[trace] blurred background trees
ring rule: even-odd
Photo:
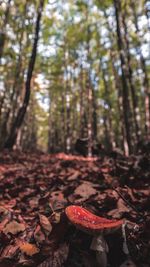
[[[150,66],[150,0],[75,0],[46,1],[38,0],[5,0],[0,2],[0,115],[0,148],[40,149],[51,152],[72,152],[75,143],[78,138],[88,138],[88,148],[90,156],[94,144],[102,143],[108,150],[119,146],[126,154],[134,152],[137,143],[150,137],[150,90],[149,86]],[[20,118],[20,109],[23,114]]]

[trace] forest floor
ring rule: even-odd
[[[127,158],[122,156],[97,158],[86,158],[79,156],[60,154],[52,155],[41,153],[24,153],[16,151],[11,152],[4,151],[0,156],[0,267],[32,266],[47,267],[91,267],[98,266],[95,259],[95,252],[90,249],[91,236],[77,229],[69,223],[64,213],[65,207],[72,204],[82,206],[96,214],[103,217],[117,219],[123,218],[139,226],[126,228],[127,242],[131,260],[129,265],[129,263],[123,249],[123,240],[121,230],[106,236],[109,249],[108,256],[108,262],[110,267],[123,267],[128,266],[146,267],[150,266],[150,192],[149,188],[150,170],[150,156],[146,154],[133,155]]]

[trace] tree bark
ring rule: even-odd
[[[149,22],[150,18],[150,14],[148,13],[150,13],[149,4],[149,0],[145,0],[144,2],[145,8],[145,13],[147,20],[148,27],[149,33],[150,35],[150,20]],[[150,47],[150,44],[149,45]]]
[[[134,21],[135,26],[137,35],[139,39],[138,42],[137,53],[139,54],[141,66],[142,71],[144,75],[143,80],[143,85],[145,93],[145,128],[146,136],[149,137],[150,137],[150,92],[149,81],[147,72],[145,59],[142,53],[141,48],[141,47],[140,32],[138,24],[138,19],[136,11],[136,7],[134,2],[135,1],[131,0],[131,6],[133,11]]]
[[[126,17],[127,13],[126,15],[125,11],[123,15],[122,13],[122,19],[124,30],[124,38],[126,46],[126,53],[127,61],[128,75],[128,79],[131,92],[131,96],[133,109],[133,113],[135,128],[136,143],[138,143],[140,138],[140,132],[139,119],[140,117],[138,103],[138,99],[136,94],[136,90],[134,84],[133,77],[133,73],[131,63],[130,48],[128,35],[128,31],[125,17]]]
[[[117,59],[118,61],[118,57],[115,56],[116,52],[116,51],[113,46],[113,43],[115,39],[115,35],[111,29],[111,27],[109,23],[108,16],[105,10],[105,9],[103,10],[106,21],[107,26],[109,33],[109,37],[112,44],[112,46],[110,49],[110,58],[112,67],[112,71],[114,76],[114,83],[117,90],[117,95],[118,97],[117,104],[119,115],[119,120],[118,125],[119,127],[117,131],[118,132],[117,135],[114,136],[116,137],[115,140],[116,144],[117,144],[122,147],[123,150],[126,155],[126,151],[127,143],[126,134],[124,122],[123,102],[123,94],[122,85],[122,81],[119,74],[118,73],[119,71],[117,67],[116,69],[115,63]],[[118,140],[118,134],[119,132],[120,137]],[[119,144],[118,142],[119,141]]]
[[[4,20],[3,27],[1,30],[0,37],[0,62],[1,64],[1,59],[2,57],[5,44],[6,37],[6,33],[4,29],[5,29],[8,22],[9,16],[10,6],[11,0],[9,0],[7,4],[6,13],[5,11],[5,16]]]
[[[92,126],[93,130],[93,137],[96,142],[97,142],[97,104],[96,97],[96,93],[93,87],[92,88],[92,95],[93,95],[92,99],[93,113],[92,115],[93,119],[93,128]]]
[[[90,82],[90,78],[88,76],[87,78],[87,86],[88,102],[88,156],[90,157],[92,156],[92,152],[93,138],[93,133],[92,129],[93,131],[92,127],[93,123],[91,122],[93,121],[92,118],[92,105],[93,99],[92,101],[93,97],[92,90],[91,86],[92,86]]]
[[[117,36],[117,40],[119,55],[120,56],[121,68],[122,73],[121,76],[122,82],[123,100],[123,112],[125,128],[125,133],[127,142],[126,149],[126,154],[130,153],[132,151],[131,138],[130,119],[129,121],[130,115],[130,111],[129,94],[129,90],[127,80],[127,72],[125,59],[123,42],[122,38],[120,20],[121,2],[120,0],[114,0],[115,14],[116,20]]]
[[[35,34],[33,46],[31,55],[30,59],[27,73],[27,77],[25,85],[25,93],[24,100],[22,105],[18,111],[16,118],[12,126],[9,137],[8,138],[5,143],[4,147],[10,149],[12,149],[16,141],[18,132],[23,122],[29,102],[30,98],[30,86],[35,63],[36,59],[37,50],[37,46],[39,37],[40,25],[41,18],[44,4],[44,0],[40,0],[37,13],[37,17],[35,29]]]
[[[119,115],[119,122],[118,120],[119,132],[120,138],[118,138],[118,133],[115,139],[117,145],[119,141],[119,147],[120,145],[125,153],[125,144],[127,143],[126,139],[124,126],[123,121],[123,110],[122,106],[123,101],[122,96],[122,89],[120,77],[119,78],[118,72],[115,67],[115,59],[113,51],[110,51],[111,59],[112,69],[114,76],[114,82],[117,92],[118,99],[117,100],[117,104]],[[120,141],[121,139],[121,143]]]
[[[81,61],[80,72],[79,81],[80,89],[80,93],[79,91],[80,97],[80,130],[79,128],[80,133],[80,135],[79,133],[80,138],[84,138],[85,137],[84,134],[84,130],[85,126],[84,121],[84,100],[83,102],[84,98],[84,85],[83,78],[84,80],[83,70],[82,63]]]
[[[87,53],[87,62],[89,65],[87,72],[86,86],[87,88],[87,94],[88,112],[88,123],[87,127],[88,133],[88,156],[91,157],[92,155],[93,137],[93,117],[92,119],[93,111],[93,93],[91,81],[90,76],[90,71],[91,67],[90,60],[90,27],[88,24],[87,29],[87,41],[86,45]],[[87,21],[88,19],[88,11],[87,13]]]

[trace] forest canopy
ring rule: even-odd
[[[68,0],[50,1],[38,0],[5,0],[0,2],[0,99],[0,148],[40,149],[44,151],[55,152],[72,152],[75,143],[78,138],[88,138],[90,150],[94,144],[102,143],[109,150],[119,146],[126,154],[135,152],[136,145],[141,141],[150,138],[150,90],[149,86],[150,66],[150,0]]]

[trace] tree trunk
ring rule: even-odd
[[[84,80],[83,70],[82,63],[81,61],[80,71],[80,75],[79,77],[80,81],[79,79],[80,90],[79,95],[80,93],[80,135],[79,133],[80,138],[84,138],[85,137],[84,134],[84,130],[85,126],[84,121],[84,100],[83,102],[84,98],[84,85],[83,78]]]
[[[62,136],[62,149],[65,153],[66,149],[66,104],[65,99],[66,101],[65,97],[64,92],[61,97],[61,104],[62,102],[61,106],[62,104],[61,115],[61,120]],[[63,84],[63,81],[62,82]]]
[[[149,0],[145,0],[144,2],[145,8],[145,13],[147,20],[148,27],[149,33],[150,35],[150,20],[149,22],[150,18],[149,11],[150,13],[149,4]],[[149,45],[150,47],[150,44]]]
[[[115,64],[116,60],[119,60],[115,56],[116,51],[114,50],[113,43],[115,39],[115,34],[112,32],[111,27],[109,24],[108,16],[105,10],[105,9],[103,10],[106,21],[107,26],[109,33],[109,37],[112,44],[112,46],[110,49],[110,58],[112,67],[112,71],[114,76],[114,81],[115,87],[117,91],[117,97],[118,95],[117,104],[119,115],[119,120],[118,125],[119,127],[117,132],[119,132],[120,138],[118,138],[118,133],[116,136],[116,143],[117,145],[119,140],[119,144],[122,148],[125,154],[126,154],[127,140],[126,141],[125,127],[123,121],[124,121],[123,108],[123,104],[122,85],[120,77],[118,73],[118,69],[116,69]]]
[[[121,73],[123,96],[123,112],[125,128],[125,133],[127,142],[126,149],[126,154],[128,154],[132,151],[131,140],[130,119],[129,121],[130,115],[130,111],[129,94],[129,90],[127,80],[127,72],[125,59],[124,52],[123,42],[122,38],[120,20],[121,2],[120,0],[114,0],[115,14],[116,19],[117,35],[117,41],[119,54],[120,58],[122,74]]]
[[[16,141],[17,135],[20,128],[23,122],[29,102],[30,98],[30,86],[35,63],[36,57],[38,40],[39,38],[40,24],[42,13],[43,8],[44,4],[44,0],[40,0],[38,9],[37,13],[37,17],[35,29],[35,34],[33,46],[31,56],[29,63],[27,74],[27,77],[25,85],[25,93],[24,100],[22,105],[18,111],[16,118],[12,126],[9,137],[8,138],[5,143],[5,148],[12,149]]]
[[[87,86],[88,102],[88,156],[91,157],[92,155],[92,148],[93,142],[92,127],[92,104],[93,100],[92,102],[93,97],[92,92],[91,84],[89,79],[91,78],[87,77]]]
[[[64,50],[65,55],[64,62],[64,67],[65,67],[64,69],[66,77],[65,83],[64,87],[65,85],[65,93],[64,97],[65,103],[65,113],[66,117],[65,124],[65,130],[66,128],[65,133],[66,133],[65,138],[65,144],[66,144],[65,148],[65,152],[69,153],[70,151],[71,145],[70,140],[71,142],[70,131],[70,102],[69,81],[70,74],[67,67],[69,64],[69,51],[67,47],[65,45]]]
[[[93,138],[97,143],[97,106],[96,95],[94,94],[96,94],[94,89],[92,86],[92,95],[93,95],[92,99],[93,113],[92,115],[93,119],[93,128],[92,126],[93,130]]]
[[[92,155],[93,137],[93,127],[92,129],[93,124],[93,120],[92,116],[93,112],[93,93],[91,81],[90,76],[90,71],[91,67],[90,60],[90,27],[88,24],[87,29],[87,41],[86,45],[87,53],[87,62],[89,65],[87,72],[86,86],[87,90],[87,94],[88,112],[87,111],[88,117],[88,123],[87,127],[88,133],[88,156],[91,157]],[[88,19],[88,11],[87,13],[87,21]]]
[[[114,136],[112,126],[112,122],[111,105],[110,94],[109,89],[109,85],[106,79],[106,75],[110,76],[106,72],[106,71],[103,67],[102,57],[101,59],[100,57],[100,67],[101,65],[100,69],[102,73],[102,78],[104,86],[105,92],[104,99],[105,101],[108,106],[108,110],[106,112],[104,111],[107,115],[107,117],[105,114],[105,122],[107,125],[107,130],[108,128],[107,134],[108,132],[108,138],[107,142],[108,144],[108,148],[111,149],[115,147]]]
[[[123,16],[122,14],[122,19],[124,30],[124,38],[126,45],[126,55],[127,59],[128,75],[129,84],[131,92],[132,104],[133,108],[133,112],[135,128],[136,143],[138,143],[140,138],[140,128],[139,123],[140,117],[138,103],[138,99],[136,94],[136,90],[134,84],[133,77],[133,73],[131,63],[130,49],[129,44],[128,31],[126,22],[125,17],[126,17],[126,13],[124,12]]]
[[[118,124],[119,128],[119,133],[120,137],[119,139],[117,134],[116,139],[116,143],[121,143],[121,145],[121,146],[125,153],[125,144],[127,143],[125,134],[125,130],[123,122],[123,110],[122,106],[123,101],[122,96],[122,88],[120,78],[118,74],[118,72],[115,67],[115,60],[114,55],[112,51],[110,51],[111,59],[112,69],[114,76],[114,82],[117,92],[118,99],[117,100],[117,104],[119,115],[119,120]],[[120,141],[121,139],[121,142]]]
[[[13,87],[13,93],[14,91],[12,98],[11,103],[12,101],[12,112],[11,110],[12,116],[12,125],[15,119],[15,116],[17,112],[17,108],[19,100],[20,92],[21,91],[21,93],[24,91],[23,85],[23,74],[24,76],[23,61],[22,57],[23,49],[23,39],[25,31],[24,30],[26,17],[27,7],[27,2],[25,2],[23,15],[24,19],[22,19],[22,24],[21,26],[22,30],[20,34],[19,41],[19,52],[18,61],[16,65],[15,75]],[[20,81],[22,77],[22,82],[21,87],[22,85],[22,90],[21,90],[20,89]],[[28,43],[28,40],[27,41]]]
[[[138,42],[138,46],[136,50],[140,57],[140,61],[143,74],[144,74],[143,81],[143,85],[145,93],[145,130],[147,137],[150,137],[150,96],[149,81],[147,72],[145,59],[142,53],[141,48],[140,32],[138,24],[138,18],[136,12],[136,8],[135,4],[133,0],[131,0],[131,5],[133,12],[134,20],[136,31],[137,34],[139,39]]]
[[[20,87],[22,86],[18,83],[20,82],[19,80],[22,67],[22,44],[23,30],[21,33],[19,44],[20,47],[19,48],[20,51],[16,65],[15,72],[14,80],[11,93],[10,94],[10,100],[9,98],[10,103],[6,111],[5,120],[2,125],[1,127],[3,134],[2,139],[4,140],[3,142],[3,146],[5,143],[5,139],[7,136],[7,131],[8,133],[10,128],[11,130],[11,125],[13,125],[13,119],[15,115],[15,107],[17,107],[17,103],[16,103],[18,99],[17,99],[19,94],[19,90],[16,90]],[[16,99],[14,99],[14,97],[16,94]],[[4,126],[4,131],[3,129]]]
[[[10,6],[11,0],[8,0],[7,6],[6,10],[5,15],[3,26],[2,30],[1,28],[0,39],[0,62],[1,64],[1,59],[3,54],[3,50],[5,45],[6,35],[5,29],[8,22],[9,16]]]

